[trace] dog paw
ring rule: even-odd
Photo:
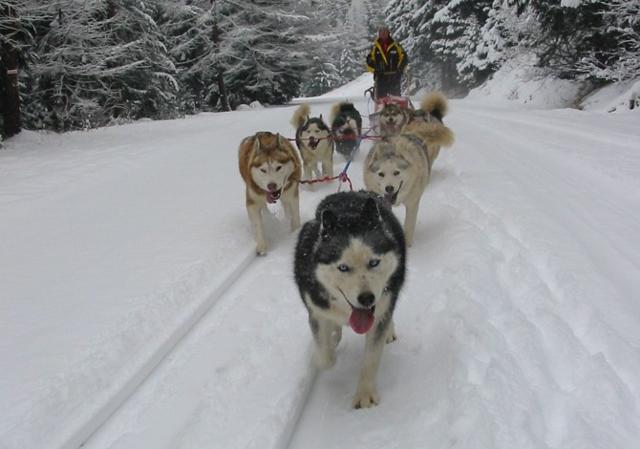
[[[336,362],[336,357],[335,352],[328,353],[324,352],[316,352],[314,357],[316,366],[321,370],[325,370],[330,368],[334,366]]]
[[[265,256],[267,253],[267,247],[266,243],[262,243],[264,244],[258,244],[256,247],[256,254],[259,256]]]
[[[358,391],[354,397],[353,402],[353,406],[355,409],[368,408],[375,406],[379,404],[379,396],[374,387],[369,389],[363,389]]]
[[[390,331],[392,332],[388,332],[385,339],[385,343],[388,344],[389,344],[397,340],[397,336],[395,333],[395,331]]]

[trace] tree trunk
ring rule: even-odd
[[[7,43],[2,48],[3,69],[6,69],[6,74],[0,78],[4,81],[4,96],[1,103],[4,127],[4,134],[9,137],[19,133],[21,129],[20,112],[20,102],[18,84],[18,53],[16,48]],[[15,11],[12,7],[7,7],[6,12],[9,17],[15,17]]]
[[[230,111],[231,109],[229,103],[226,89],[224,81],[224,70],[218,66],[217,77],[217,81],[220,100],[221,106],[224,111]],[[217,13],[217,5],[215,0],[210,0],[213,6],[212,11],[214,15],[214,23],[212,31],[212,41],[214,45],[214,50],[217,54],[221,38],[221,31],[217,23],[218,18]]]
[[[229,111],[231,110],[228,99],[226,89],[224,82],[224,75],[222,71],[219,71],[217,76],[218,90],[219,90],[221,106],[224,111]]]

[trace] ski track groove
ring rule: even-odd
[[[94,415],[87,420],[83,426],[72,433],[61,446],[65,448],[75,448],[84,446],[85,442],[102,427],[143,384],[151,376],[155,370],[175,349],[189,334],[196,326],[216,305],[226,290],[237,284],[255,261],[256,257],[253,247],[251,250],[246,252],[237,265],[227,270],[222,279],[218,279],[215,285],[209,287],[207,292],[202,295],[203,299],[187,317],[179,323],[176,327],[164,340],[129,378],[114,395],[110,396],[104,404],[98,408]]]

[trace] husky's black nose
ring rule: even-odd
[[[370,307],[374,302],[375,301],[375,297],[373,293],[369,292],[364,292],[359,294],[357,299],[359,304],[365,307]]]
[[[273,191],[277,190],[277,184],[272,182],[267,185],[267,187],[269,191]]]
[[[390,194],[394,193],[394,187],[390,185],[389,185],[385,187],[385,191]]]

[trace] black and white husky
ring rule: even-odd
[[[362,131],[362,117],[358,111],[352,103],[342,102],[333,105],[330,116],[331,129],[336,143],[336,151],[343,155],[348,160],[352,158],[356,150],[359,148]]]
[[[310,108],[308,104],[302,104],[296,109],[290,123],[296,128],[296,143],[302,159],[304,176],[306,180],[312,179],[314,175],[318,178],[322,176],[327,177],[333,177],[333,161],[334,143],[332,137],[332,132],[323,120],[322,115],[318,117],[310,117]],[[319,164],[322,168],[322,173],[318,168]]]
[[[357,334],[366,334],[365,354],[357,390],[353,402],[354,408],[366,408],[377,404],[379,400],[376,384],[376,377],[384,344],[396,340],[392,318],[399,292],[404,282],[406,248],[402,227],[391,211],[385,207],[380,197],[372,193],[362,191],[336,193],[325,198],[319,205],[314,219],[306,223],[300,232],[296,249],[294,266],[295,278],[303,301],[309,313],[309,322],[316,345],[315,361],[320,368],[330,368],[336,361],[335,349],[341,338],[343,326],[350,326]]]

